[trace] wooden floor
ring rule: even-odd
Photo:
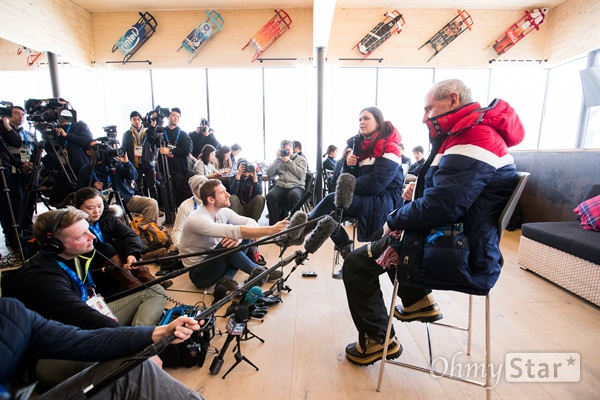
[[[264,340],[253,339],[241,343],[242,354],[258,367],[259,372],[245,362],[239,363],[224,380],[223,375],[235,362],[232,344],[224,356],[224,363],[218,375],[211,375],[208,369],[215,354],[208,357],[203,367],[167,369],[169,374],[197,391],[209,400],[244,399],[485,399],[485,390],[477,386],[432,377],[428,374],[387,364],[381,392],[376,391],[380,363],[367,367],[355,367],[345,359],[344,350],[347,344],[356,341],[357,335],[348,310],[343,282],[331,278],[333,246],[329,239],[305,264],[297,267],[286,282],[292,291],[282,294],[283,303],[272,306],[262,322],[254,320],[249,322],[249,329]],[[597,307],[532,273],[518,268],[517,259],[520,231],[506,233],[501,244],[505,262],[501,277],[492,292],[492,360],[497,384],[491,394],[493,399],[600,399],[600,311]],[[581,355],[581,380],[576,383],[510,383],[505,380],[505,354],[511,352],[575,352]],[[484,299],[475,298],[473,348],[470,357],[466,356],[466,336],[464,332],[433,326],[435,364],[442,369],[444,361],[450,366],[467,368],[472,367],[470,377],[481,377],[481,370],[472,371],[485,364],[484,317]],[[402,323],[395,321],[395,330],[404,350],[399,360],[426,365],[427,350],[425,325],[420,323]],[[468,296],[453,292],[434,292],[442,309],[445,323],[465,324],[467,315]],[[200,293],[185,274],[175,278],[175,283],[166,293],[183,304],[212,303],[212,295]],[[278,261],[279,250],[274,244],[259,247],[270,267]],[[219,350],[227,337],[225,327],[226,319],[219,318],[217,324],[225,334],[214,338],[210,344]],[[381,277],[383,292],[388,304],[392,285],[386,277]],[[315,270],[318,278],[301,278],[301,270]],[[240,273],[235,277],[241,285],[246,274]],[[283,269],[286,274],[293,270],[291,264]],[[7,253],[2,240],[0,253]],[[227,307],[222,307],[216,315],[222,315]],[[288,255],[301,247],[287,249]]]
[[[380,363],[367,367],[356,367],[345,360],[344,351],[347,344],[356,341],[357,334],[348,311],[343,282],[331,278],[332,242],[328,242],[290,275],[287,283],[292,290],[283,294],[283,303],[270,307],[263,321],[249,321],[249,329],[266,342],[253,339],[241,343],[242,354],[258,367],[259,372],[245,362],[239,363],[224,380],[223,375],[235,362],[232,345],[224,356],[224,363],[218,375],[210,375],[209,368],[213,356],[208,357],[203,367],[167,369],[172,376],[201,393],[206,399],[446,399],[485,398],[485,390],[477,386],[432,377],[428,374],[390,365],[386,367],[381,393],[376,392]],[[532,273],[520,269],[517,260],[520,231],[506,233],[502,243],[505,265],[500,279],[492,292],[492,360],[497,384],[491,393],[493,399],[600,399],[600,313],[598,308]],[[576,383],[510,383],[505,380],[505,354],[510,352],[575,352],[581,354],[581,380]],[[475,298],[473,348],[470,357],[466,356],[466,335],[462,332],[435,326],[431,328],[434,339],[434,356],[442,368],[446,359],[450,369],[453,357],[455,369],[473,367],[470,377],[481,377],[481,371],[473,372],[474,368],[485,364],[484,320],[483,298]],[[400,360],[426,365],[427,350],[425,324],[395,322],[395,328],[404,350]],[[467,314],[468,296],[453,292],[435,292],[444,315],[444,322],[464,324]],[[167,294],[185,304],[194,304],[200,300],[211,303],[213,297],[201,293],[191,284],[187,275],[181,275]],[[270,266],[278,261],[278,249],[273,244],[259,248]],[[383,292],[388,302],[392,286],[387,277],[382,277]],[[213,338],[211,344],[220,350],[227,334]],[[318,278],[303,278],[300,271],[309,269],[318,272]],[[220,318],[217,324],[224,331],[226,319]],[[245,276],[240,273],[236,277],[241,285]],[[286,274],[292,270],[292,264],[284,269]],[[216,314],[222,316],[225,306]],[[297,249],[290,248],[286,255]]]

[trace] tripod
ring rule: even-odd
[[[218,374],[223,364],[224,355],[233,339],[235,338],[236,342],[235,351],[237,349],[235,356],[235,362],[223,376],[222,380],[238,365],[243,361],[249,364],[259,371],[259,368],[241,353],[241,341],[245,341],[255,337],[263,343],[266,341],[248,330],[246,322],[244,322],[243,332],[239,332],[235,329],[228,333],[228,335],[219,353],[218,357],[214,359],[210,367],[210,373],[214,375]],[[235,326],[240,325],[236,323]]]
[[[165,217],[165,224],[170,225],[174,224],[176,213],[176,208],[173,189],[171,186],[171,178],[169,166],[168,155],[164,154],[159,154],[160,160],[161,180],[159,185],[160,191],[160,196],[164,207]],[[164,144],[164,140],[160,141]]]
[[[19,228],[16,222],[11,202],[10,195],[10,190],[7,185],[6,178],[4,173],[6,169],[0,162],[0,174],[1,178],[2,190],[6,198],[9,213],[13,228],[15,231],[17,241],[22,260],[25,263],[25,258],[21,242]]]

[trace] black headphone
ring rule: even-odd
[[[42,252],[52,255],[56,255],[62,253],[65,249],[64,244],[57,238],[53,236],[59,225],[62,219],[68,210],[67,208],[63,209],[56,210],[55,214],[49,218],[46,222],[46,236],[44,240],[40,245]]]

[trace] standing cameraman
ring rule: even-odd
[[[190,133],[189,135],[193,145],[192,154],[194,158],[198,159],[203,147],[207,144],[209,144],[216,148],[214,149],[219,149],[221,146],[219,142],[214,135],[214,130],[209,127],[209,123],[207,119],[201,118],[200,126],[196,128],[195,132]]]
[[[157,201],[151,198],[135,195],[128,181],[134,181],[137,177],[137,171],[133,165],[129,160],[126,152],[123,150],[123,156],[111,157],[111,151],[116,151],[104,142],[87,148],[86,153],[93,161],[80,170],[77,177],[77,189],[90,186],[101,192],[109,188],[113,189],[119,194],[128,210],[133,213],[142,213],[148,220],[157,221],[159,210]]]
[[[249,163],[244,159],[240,159],[238,163],[237,174],[229,179],[230,207],[233,210],[238,214],[253,219],[258,222],[262,214],[265,203],[265,199],[262,195],[262,185],[258,178],[255,166]]]
[[[16,217],[9,206],[7,195],[10,195],[10,201],[13,206],[22,203],[13,195],[15,186],[19,184],[20,180],[13,180],[13,174],[11,170],[16,167],[22,167],[23,171],[31,172],[31,163],[22,163],[11,154],[10,148],[20,148],[22,145],[23,130],[22,126],[25,118],[25,112],[20,106],[12,107],[12,113],[11,117],[3,116],[0,126],[0,135],[2,143],[0,147],[0,158],[2,163],[4,176],[6,183],[6,188],[1,188],[11,190],[0,194],[0,222],[5,237],[6,245],[13,250],[19,250],[17,236],[13,222],[12,217]],[[9,110],[5,107],[2,111]]]
[[[75,174],[78,174],[79,170],[90,163],[90,159],[85,150],[87,148],[94,142],[93,136],[87,124],[83,121],[71,122],[64,121],[59,119],[58,123],[59,127],[56,128],[55,132],[58,137],[58,144],[66,147],[69,163]]]
[[[187,180],[191,177],[192,173],[188,166],[188,157],[191,153],[192,147],[192,143],[190,138],[187,133],[183,131],[178,126],[181,114],[180,108],[172,108],[168,118],[168,126],[164,128],[164,141],[159,150],[160,154],[167,157],[168,165],[170,176],[171,190],[175,197],[175,205],[177,206],[187,198],[191,196],[191,192]],[[164,176],[166,171],[161,171],[165,180]]]
[[[130,115],[131,129],[123,134],[122,145],[138,173],[138,177],[136,182],[141,194],[145,196],[144,184],[151,198],[158,200],[155,165],[158,154],[158,149],[147,138],[147,130],[142,124],[142,115],[137,111],[133,111]]]

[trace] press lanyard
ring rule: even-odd
[[[97,175],[95,171],[92,171],[93,176],[95,180],[96,181],[100,181],[100,180]],[[111,183],[111,178],[109,174],[106,175],[108,185],[112,184]],[[108,174],[108,165],[106,168]]]
[[[103,237],[101,230],[99,226],[99,222],[98,221],[93,224],[90,224],[89,227],[92,231],[98,240],[103,243],[104,242]]]
[[[80,273],[80,264],[77,256],[74,260],[75,265],[77,272],[77,274],[65,264],[63,262],[56,260],[59,265],[62,269],[66,271],[69,276],[78,286],[80,290],[81,294],[81,299],[85,302],[88,298],[88,287],[93,291],[93,289],[95,286],[89,269],[93,257],[87,257],[79,256],[86,259],[87,259],[85,266],[84,276],[83,280],[78,276]],[[87,279],[89,286],[84,283]],[[95,254],[95,248],[92,253]]]
[[[175,142],[176,145],[180,136],[181,130],[179,127],[178,130],[177,136]],[[170,139],[169,138],[168,133],[165,129],[164,133],[168,143],[170,143]]]
[[[197,204],[195,200],[195,198],[193,198],[194,206],[194,210],[198,209],[197,208]]]

